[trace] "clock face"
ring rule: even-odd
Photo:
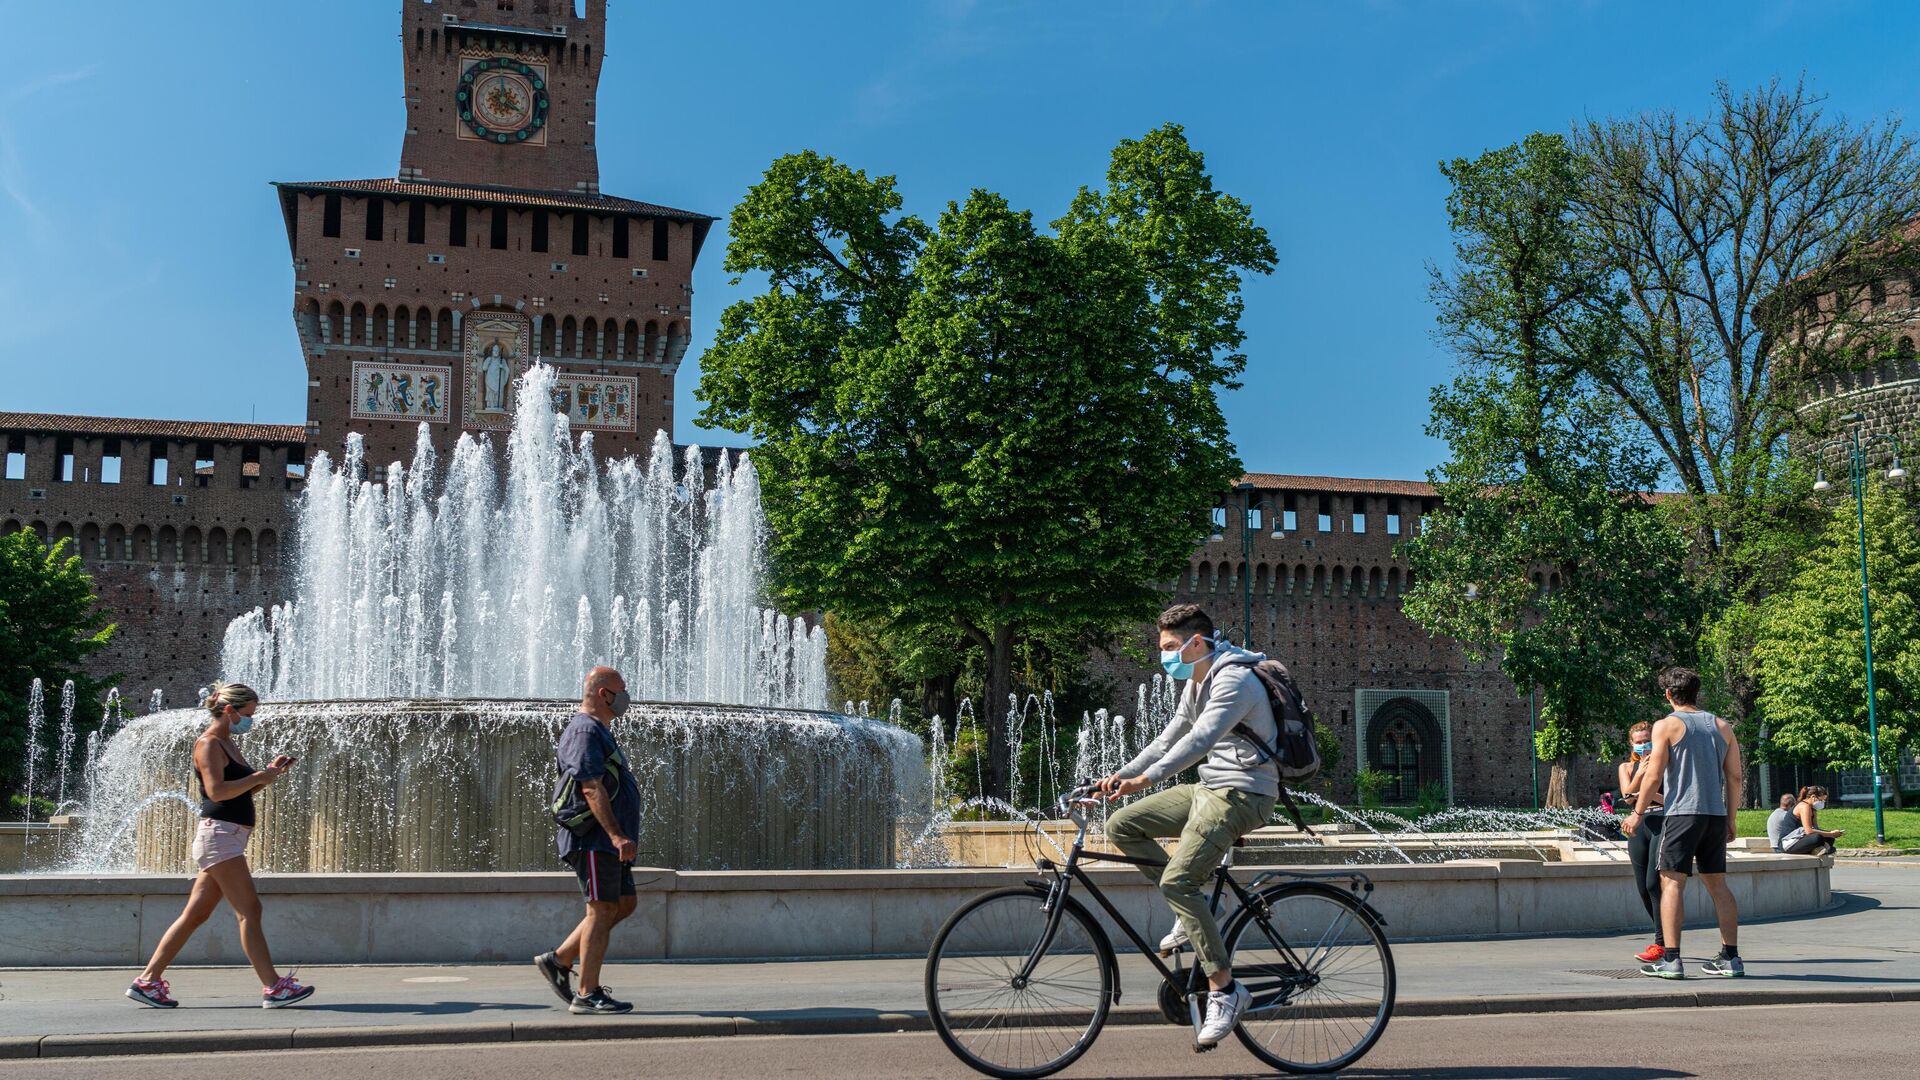
[[[548,98],[544,67],[530,65],[508,58],[493,57],[475,60],[463,71],[456,93],[459,118],[472,136],[502,144],[543,140],[548,108]]]

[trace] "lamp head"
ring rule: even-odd
[[[1824,475],[1823,469],[1819,474],[1812,488],[1815,492],[1824,492],[1831,489],[1831,485]]]
[[[1864,419],[1863,415],[1858,412],[1850,412],[1838,417],[1842,423],[1858,423]]]
[[[1899,481],[1905,479],[1907,475],[1907,471],[1902,467],[1897,457],[1896,457],[1891,468],[1886,475],[1889,480]]]

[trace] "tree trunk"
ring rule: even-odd
[[[1017,793],[1010,791],[1012,748],[1008,745],[1009,717],[1009,701],[1013,688],[1014,634],[1011,625],[1000,625],[993,628],[986,656],[985,699],[980,705],[980,713],[986,721],[988,736],[988,793],[1018,805]]]
[[[1567,792],[1569,761],[1568,757],[1558,757],[1552,760],[1546,791],[1543,800],[1543,807],[1551,809],[1566,809],[1570,807]]]
[[[930,721],[933,716],[940,716],[949,727],[949,737],[957,737],[957,730],[953,726],[956,720],[957,706],[955,699],[956,675],[950,673],[922,680],[920,687],[920,703],[921,715]]]

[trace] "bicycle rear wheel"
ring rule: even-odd
[[[1263,891],[1267,914],[1248,908],[1237,914],[1227,940],[1236,979],[1248,988],[1254,999],[1235,1032],[1242,1043],[1268,1066],[1290,1072],[1329,1072],[1347,1067],[1368,1052],[1383,1032],[1393,1010],[1396,977],[1391,952],[1376,919],[1352,895],[1340,889],[1314,883],[1289,883]]]
[[[933,1027],[953,1053],[972,1068],[998,1078],[1044,1077],[1069,1065],[1090,1047],[1105,1021],[1112,996],[1113,966],[1110,943],[1082,906],[1068,900],[1028,979],[1018,974],[1047,935],[1049,915],[1041,909],[1047,892],[1038,887],[1011,887],[978,896],[957,910],[935,936],[926,967],[926,1000]]]

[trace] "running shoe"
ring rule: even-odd
[[[537,969],[563,1003],[570,1006],[574,998],[571,983],[571,969],[560,964],[552,951],[534,957],[533,962]]]
[[[1174,926],[1161,940],[1159,944],[1159,951],[1161,956],[1168,956],[1189,944],[1189,937],[1182,925],[1176,920]]]
[[[1743,977],[1745,973],[1742,960],[1739,956],[1727,957],[1723,956],[1706,961],[1702,965],[1702,970],[1705,974],[1720,977]]]
[[[613,998],[608,987],[602,986],[587,995],[575,995],[570,1002],[569,1011],[576,1014],[623,1014],[631,1011],[633,1007],[631,1003],[619,1001]]]
[[[1235,1028],[1244,1012],[1251,1004],[1251,995],[1244,985],[1236,981],[1230,990],[1209,992],[1205,1019],[1196,1034],[1195,1052],[1210,1051]]]
[[[162,979],[154,980],[136,979],[125,992],[127,998],[151,1007],[167,1009],[176,1007],[179,1003],[170,997],[168,981]]]
[[[1640,968],[1640,973],[1645,976],[1666,979],[1684,979],[1685,975],[1682,960],[1677,951],[1664,954],[1663,959],[1647,963]]]
[[[298,1003],[310,997],[315,991],[314,987],[301,985],[291,973],[280,978],[272,987],[264,988],[262,1007],[268,1009],[275,1009]]]
[[[1635,954],[1635,958],[1645,963],[1652,963],[1663,959],[1665,952],[1662,944],[1655,942],[1639,953]]]

